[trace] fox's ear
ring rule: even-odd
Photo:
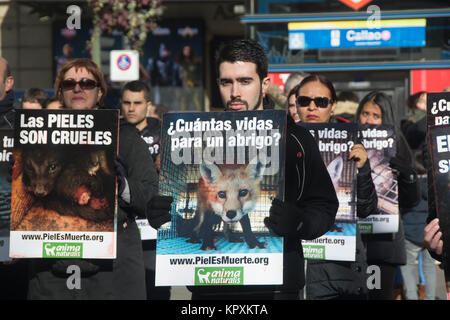
[[[265,166],[258,158],[257,160],[253,161],[250,162],[247,167],[247,173],[249,177],[249,178],[257,180],[261,179],[264,173],[265,167]]]
[[[207,163],[203,162],[200,166],[200,172],[202,177],[209,183],[215,183],[219,178],[222,174],[220,170],[215,164],[211,163]]]
[[[330,176],[333,181],[337,181],[341,178],[343,169],[343,160],[340,156],[336,158],[328,164],[327,168]]]

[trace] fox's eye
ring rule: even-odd
[[[56,170],[57,166],[55,164],[51,164],[49,167],[49,170],[52,171]]]
[[[219,191],[218,194],[219,198],[224,199],[226,198],[226,192],[224,191]]]
[[[248,194],[248,190],[246,189],[241,189],[239,192],[239,197],[244,197]]]

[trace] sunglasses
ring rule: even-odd
[[[297,105],[299,105],[301,107],[306,107],[310,105],[311,101],[314,101],[315,105],[319,108],[327,108],[330,103],[332,103],[332,99],[330,99],[326,97],[321,97],[311,98],[307,96],[298,96],[296,102],[297,100]]]
[[[99,86],[99,83],[93,80],[84,78],[79,81],[76,81],[72,79],[64,80],[61,83],[61,88],[66,91],[67,90],[73,90],[76,86],[78,84],[82,90],[91,90]]]

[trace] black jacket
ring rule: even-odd
[[[401,131],[396,131],[397,147],[396,158],[402,162],[402,166],[410,169],[413,174],[410,179],[406,179],[401,176],[398,177],[398,190],[399,220],[399,228],[396,233],[374,234],[369,234],[363,235],[363,241],[365,242],[367,250],[367,260],[369,264],[379,264],[402,265],[406,265],[406,251],[404,243],[405,239],[403,222],[401,215],[406,211],[416,206],[420,201],[420,188],[416,173],[413,168],[414,164],[411,151],[405,138]]]
[[[14,116],[15,118],[14,103],[15,96],[13,90],[9,90],[11,91],[8,91],[5,97],[1,102],[0,100],[0,128],[3,129],[9,129],[14,128]]]
[[[356,228],[356,244],[355,261],[351,262],[343,261],[335,261],[309,260],[307,266],[307,273],[306,296],[308,300],[349,299],[366,299],[368,291],[366,283],[367,281],[367,264],[366,251],[358,228]],[[357,177],[357,216],[360,218],[365,218],[377,210],[378,199],[376,193],[375,187],[372,180],[369,160],[365,164],[358,172]]]
[[[13,264],[4,264],[0,262],[0,281],[1,285],[0,296],[0,300],[22,300],[26,299],[27,293],[28,260],[23,259]],[[14,129],[14,119],[15,113],[13,103],[14,105],[14,91],[10,90],[2,101],[0,101],[0,129]]]
[[[283,272],[283,286],[225,286],[219,287],[205,286],[188,288],[200,298],[210,298],[214,299],[214,295],[232,295],[247,299],[252,299],[252,294],[256,293],[260,294],[277,292],[288,293],[297,293],[303,288],[305,281],[303,249],[301,243],[302,239],[310,240],[319,237],[328,231],[334,223],[335,216],[339,205],[331,179],[321,157],[315,140],[305,128],[297,126],[291,118],[287,116],[286,145],[285,188],[285,201],[295,203],[301,211],[303,226],[295,237],[284,237]]]
[[[135,220],[136,216],[145,217],[146,210],[148,201],[158,192],[158,178],[150,155],[147,146],[140,136],[138,131],[133,125],[121,125],[119,139],[119,154],[126,167],[127,177],[131,198],[129,205],[120,199],[119,203],[117,225],[117,258],[113,260],[93,259],[82,260],[66,259],[32,259],[32,277],[29,284],[29,299],[146,299],[145,278],[141,240]],[[82,271],[81,290],[68,290],[66,283],[68,276],[65,272],[68,265],[77,264]]]

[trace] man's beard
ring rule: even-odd
[[[233,99],[229,101],[227,101],[225,111],[234,111],[229,107],[234,103],[240,103],[245,105],[245,110],[243,111],[250,111],[257,110],[261,103],[263,98],[262,91],[262,86],[261,86],[258,100],[254,107],[251,109],[249,109],[249,106],[247,101],[242,100],[238,98]]]

